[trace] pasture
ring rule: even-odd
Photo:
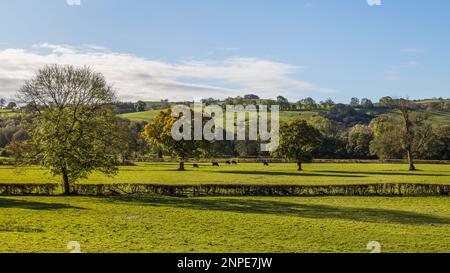
[[[297,172],[295,164],[272,164],[268,167],[264,167],[262,163],[246,163],[233,166],[223,164],[219,167],[212,167],[211,164],[201,163],[199,169],[192,168],[192,164],[187,164],[187,172],[177,172],[178,163],[137,163],[137,166],[130,166],[120,167],[118,175],[114,177],[108,177],[99,173],[92,174],[88,179],[80,181],[80,183],[94,184],[111,183],[142,183],[165,184],[292,184],[313,185],[328,184],[326,185],[347,184],[388,183],[424,183],[433,184],[450,183],[450,165],[417,165],[419,171],[413,172],[407,171],[408,166],[401,164],[330,164],[326,163],[304,164],[304,172]],[[51,176],[48,172],[38,167],[16,168],[12,166],[0,166],[0,183],[45,183],[60,182],[60,178]]]
[[[280,120],[285,122],[293,119],[301,117],[307,119],[320,115],[321,111],[319,110],[302,110],[298,111],[280,111]],[[135,112],[118,115],[120,117],[134,121],[139,122],[149,122],[153,120],[158,114],[162,110],[150,110],[142,112]],[[374,108],[372,109],[357,109],[357,112],[364,114],[367,114],[371,116],[377,116],[385,114],[390,115],[399,116],[399,112],[395,110],[384,108]],[[444,124],[448,124],[450,120],[450,112],[435,111],[430,114],[430,119],[431,123],[437,125]]]
[[[314,252],[348,252],[369,253],[366,247],[369,241],[379,241],[383,252],[450,252],[450,202],[445,197],[413,198],[365,197],[269,198],[236,197],[232,198],[196,198],[146,197],[124,198],[54,197],[0,197],[0,252],[68,252],[66,247],[69,241],[79,241],[82,252],[247,252],[305,253]]]

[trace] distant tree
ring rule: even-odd
[[[26,82],[19,91],[19,99],[28,106],[24,109],[23,125],[29,139],[25,141],[20,141],[10,144],[19,163],[36,163],[49,169],[52,174],[62,176],[65,195],[74,193],[75,184],[77,180],[86,178],[94,171],[99,171],[109,175],[114,175],[117,171],[118,158],[123,148],[123,141],[117,133],[119,131],[112,105],[115,100],[115,93],[107,84],[104,77],[88,68],[78,68],[71,66],[64,66],[54,65],[45,67],[39,70],[34,78]]]
[[[430,137],[429,133],[432,131],[429,125],[424,123],[428,119],[428,115],[418,112],[414,112],[417,108],[416,104],[406,99],[399,99],[392,102],[391,104],[394,108],[399,110],[401,114],[401,130],[399,135],[401,140],[403,149],[405,150],[408,158],[409,166],[409,170],[412,171],[416,170],[414,163],[414,158],[415,154]]]
[[[14,102],[9,102],[6,108],[9,109],[15,109],[17,106],[18,105]]]
[[[391,98],[393,97],[387,96],[384,97],[380,99],[380,104],[384,107],[388,107],[392,106],[393,99]]]
[[[374,135],[374,139],[371,144],[371,151],[376,154],[381,158],[389,158],[389,155],[394,155],[398,153],[405,155],[408,160],[410,172],[416,170],[414,162],[415,157],[419,155],[428,142],[432,140],[433,128],[427,121],[428,115],[422,112],[416,111],[416,105],[411,101],[404,99],[399,99],[392,102],[391,106],[400,112],[400,117],[390,117],[382,116],[372,121],[371,126]]]
[[[210,105],[217,104],[219,101],[217,99],[211,98],[207,98],[209,99],[204,99],[203,98],[202,103],[206,105]]]
[[[370,143],[373,139],[373,134],[371,130],[368,126],[362,125],[356,125],[352,128],[351,128],[348,134],[347,150],[349,154],[350,154],[354,157],[359,159],[370,158]]]
[[[247,95],[246,96],[245,94],[244,99],[249,100],[258,100],[261,98],[258,96],[253,94],[249,94]]]
[[[358,98],[354,97],[352,99],[351,97],[350,105],[354,107],[356,107],[360,105],[360,100]]]
[[[322,108],[327,109],[329,109],[335,105],[335,102],[330,98],[329,97],[326,101],[322,102],[321,103]]]
[[[172,116],[172,109],[167,109],[169,110],[161,111],[153,121],[145,126],[143,133],[143,137],[151,144],[158,146],[167,151],[179,160],[179,171],[185,171],[185,162],[192,157],[197,157],[203,153],[204,153],[207,148],[208,144],[206,141],[182,140],[178,141],[173,138],[172,133],[172,128],[178,119]],[[186,130],[193,130],[193,128],[183,128]]]
[[[124,148],[121,155],[122,157],[122,164],[125,165],[127,160],[131,160],[138,155],[142,156],[149,151],[149,147],[147,143],[142,136],[142,132],[144,127],[143,123],[134,122],[127,119],[117,118],[117,121],[119,125],[119,130],[118,134],[124,141]]]
[[[321,142],[318,148],[314,151],[313,155],[320,158],[345,158],[346,154],[347,154],[345,128],[335,121],[334,121],[322,116],[316,116],[309,119],[308,122],[310,124],[320,131],[322,135]]]
[[[401,147],[401,144],[397,135],[397,132],[399,124],[397,119],[390,116],[384,115],[376,118],[372,120],[369,126],[375,138],[370,142],[370,151],[371,155],[376,155],[380,159],[396,159],[403,158],[404,153]]]
[[[277,102],[280,107],[280,110],[288,110],[290,109],[290,105],[288,99],[282,96],[278,96],[277,98]]]
[[[259,149],[260,145],[257,141],[243,140],[241,141],[235,141],[234,144],[234,149],[236,153],[240,156],[257,156],[259,152]]]
[[[285,123],[280,126],[280,145],[274,155],[297,161],[298,170],[302,172],[302,162],[307,162],[311,160],[313,151],[320,145],[321,133],[315,128],[302,119],[298,119],[288,122],[290,123]]]
[[[7,101],[3,98],[0,98],[0,108],[3,108],[5,106],[6,102]]]
[[[421,156],[426,159],[450,160],[450,125],[442,125],[433,129],[433,135],[430,141],[425,144],[420,152]]]
[[[366,109],[370,109],[373,108],[374,105],[373,104],[371,100],[367,98],[363,98],[362,100],[361,98],[361,103],[360,103],[362,107]]]
[[[143,101],[139,101],[137,102],[136,102],[134,106],[137,113],[138,112],[142,112],[146,110],[146,103]]]
[[[300,102],[304,105],[306,109],[316,109],[317,107],[316,101],[310,97],[308,97],[306,98],[301,100]]]

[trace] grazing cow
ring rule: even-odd
[[[237,165],[238,164],[237,161],[232,161],[233,166],[234,165]]]
[[[264,166],[269,166],[269,163],[266,161],[262,162],[264,163]]]
[[[212,164],[213,168],[215,166],[220,167],[219,163],[217,162],[213,162]]]
[[[198,164],[193,164],[193,168],[200,168]]]
[[[231,165],[231,161],[226,161],[227,166],[228,165]]]

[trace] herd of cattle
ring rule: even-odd
[[[226,161],[225,164],[228,165],[238,165],[238,162],[233,160],[234,161]],[[215,167],[220,167],[220,166],[219,162],[212,162],[212,166]],[[200,165],[198,164],[193,164],[193,168],[200,168]],[[264,166],[269,166],[269,162],[265,161],[263,162]]]

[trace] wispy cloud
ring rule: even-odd
[[[380,6],[382,5],[382,1],[380,0],[366,0],[368,5],[371,6]]]
[[[37,69],[47,64],[70,64],[78,66],[87,65],[104,74],[107,79],[118,91],[122,99],[133,100],[137,99],[156,100],[165,98],[173,100],[189,100],[200,97],[222,97],[242,95],[249,92],[256,93],[269,98],[280,94],[289,97],[297,97],[317,92],[335,92],[334,89],[322,87],[306,81],[298,80],[295,74],[302,71],[303,67],[264,59],[241,57],[235,57],[222,60],[209,60],[189,59],[176,62],[168,62],[157,60],[151,60],[130,54],[114,52],[98,46],[86,46],[78,47],[66,45],[40,44],[28,49],[16,48],[0,50],[0,96],[12,96],[25,79],[32,77]]]

